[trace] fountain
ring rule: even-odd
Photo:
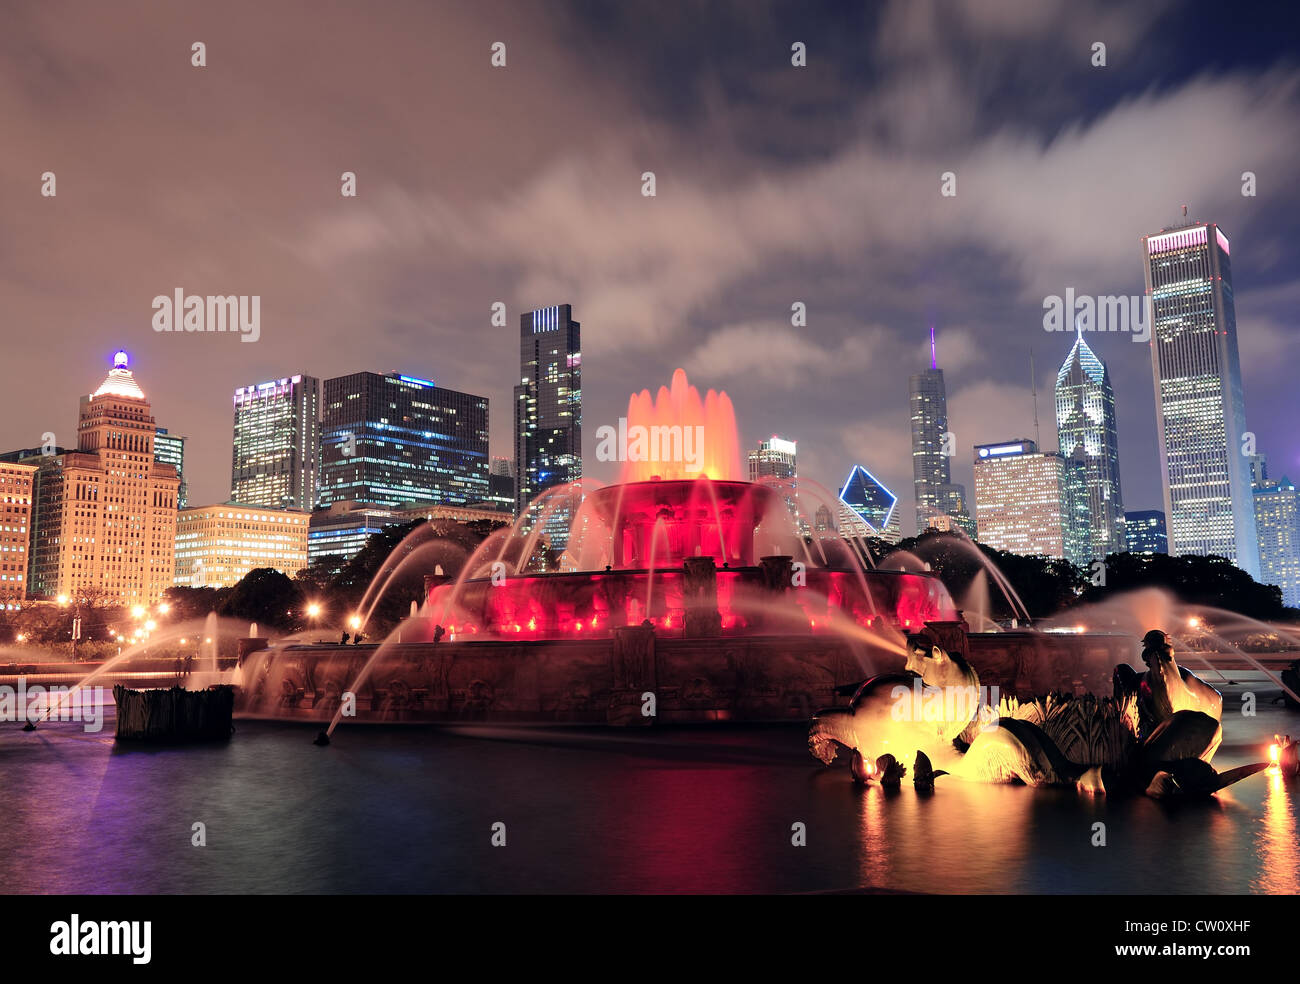
[[[529,569],[541,546],[542,522],[527,529],[524,519],[483,541],[454,574],[427,573],[425,602],[386,639],[362,646],[281,643],[241,656],[240,713],[328,721],[327,737],[346,719],[406,721],[473,720],[614,723],[805,720],[815,708],[845,702],[864,678],[903,667],[907,634],[928,630],[945,649],[976,666],[982,680],[1006,693],[1110,693],[1112,666],[1137,659],[1136,637],[1117,633],[1074,638],[1031,631],[972,632],[940,579],[929,571],[876,569],[853,541],[801,535],[799,495],[817,496],[810,482],[793,489],[741,480],[735,416],[726,393],[700,394],[678,369],[670,386],[630,397],[625,434],[652,436],[651,445],[687,451],[675,456],[627,453],[619,483],[602,487],[588,479],[541,493],[539,510],[577,498],[568,545],[554,573]],[[415,531],[421,545],[397,565],[412,563],[430,545],[427,532]],[[372,609],[385,586],[376,585],[367,595]]]

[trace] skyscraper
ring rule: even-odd
[[[961,485],[951,483],[950,460],[955,450],[948,428],[944,374],[938,367],[934,331],[931,327],[931,367],[909,377],[909,391],[916,525],[918,535],[929,527],[949,529],[955,526],[974,536],[975,529],[966,502],[966,489]]]
[[[1237,341],[1229,240],[1215,223],[1195,223],[1143,237],[1146,291],[1150,299],[1151,346],[1161,464],[1164,480],[1170,554],[1214,554],[1226,557],[1253,576],[1259,576],[1259,555],[1248,463],[1244,452],[1245,414]]]
[[[323,387],[322,460],[317,498],[321,506],[345,501],[393,506],[413,501],[460,505],[481,502],[489,495],[488,408],[487,398],[439,387],[429,380],[393,373],[362,372],[325,380]]]
[[[1168,554],[1168,549],[1165,514],[1158,510],[1127,511],[1124,516],[1124,533],[1127,552],[1141,555]]]
[[[1293,482],[1285,475],[1279,480],[1271,480],[1268,475],[1266,456],[1260,454],[1251,456],[1253,498],[1260,553],[1260,582],[1282,588],[1284,605],[1300,608],[1300,493]]]
[[[800,532],[805,535],[810,531],[810,524],[800,516],[797,486],[797,443],[773,435],[770,439],[761,441],[756,449],[751,450],[747,455],[749,479],[752,483],[767,479],[779,484],[785,492],[785,501],[791,516]]]
[[[1022,438],[1002,443],[976,446],[974,462],[978,539],[984,544],[1018,554],[1062,558],[1084,567],[1090,562],[1087,503],[1081,464],[1060,454],[1039,452],[1034,441]]]
[[[186,437],[169,434],[168,428],[157,428],[154,447],[155,459],[161,463],[172,465],[176,470],[179,482],[178,495],[178,508],[183,509],[187,506],[187,486],[184,473],[184,452]]]
[[[33,506],[34,485],[38,469],[34,463],[0,462],[0,506],[4,511],[4,519],[0,526],[0,608],[7,609],[18,608],[27,598]]]
[[[751,482],[766,478],[781,480],[794,480],[797,475],[797,447],[796,442],[786,440],[774,435],[770,439],[761,441],[757,448],[748,452],[748,466],[749,478]]]
[[[173,582],[178,480],[175,468],[155,458],[156,425],[149,402],[132,374],[127,353],[120,351],[114,355],[113,367],[95,393],[81,398],[77,450],[38,457],[29,462],[38,466],[30,587],[33,595],[52,598],[64,595],[73,600],[96,599],[118,605],[154,605]]]
[[[496,510],[510,516],[515,514],[515,483],[513,458],[493,456],[489,468],[489,485],[488,496],[480,505]]]
[[[1124,519],[1119,473],[1117,432],[1114,394],[1106,367],[1086,343],[1081,331],[1058,372],[1055,393],[1057,427],[1060,453],[1081,463],[1089,510],[1088,538],[1092,559],[1103,560],[1108,553],[1125,552]]]
[[[866,536],[879,537],[890,542],[896,542],[901,538],[897,507],[897,496],[861,465],[855,465],[839,492],[840,504],[839,531],[842,536]]]
[[[514,387],[515,413],[515,457],[516,511],[521,517],[538,496],[546,490],[579,479],[582,474],[582,408],[580,323],[572,319],[571,305],[564,304],[521,314],[520,383]],[[554,550],[562,550],[567,542],[568,527],[576,511],[578,495],[554,509],[544,529]],[[543,510],[533,505],[526,525],[533,525]]]
[[[230,500],[270,508],[312,509],[316,506],[320,449],[321,383],[315,376],[297,375],[241,387],[234,392],[234,435]]]

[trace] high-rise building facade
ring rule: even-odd
[[[1017,554],[1061,558],[1086,567],[1092,558],[1089,546],[1087,500],[1081,464],[1058,453],[1040,453],[1034,441],[1025,438],[975,447],[974,467],[978,540],[986,545]]]
[[[973,536],[975,529],[969,510],[964,486],[951,482],[950,460],[955,450],[947,419],[946,390],[943,372],[937,365],[934,333],[931,329],[931,366],[909,378],[909,397],[916,524],[918,534],[929,528],[960,529]]]
[[[553,505],[543,531],[556,551],[566,546],[568,527],[576,512],[580,495],[566,496],[565,503],[534,505],[536,499],[546,490],[578,480],[582,475],[582,404],[580,323],[572,319],[571,305],[564,304],[521,314],[521,349],[519,382],[514,388],[515,416],[515,475],[516,513],[527,518],[530,527]]]
[[[770,439],[761,441],[756,449],[749,451],[747,457],[749,480],[753,482],[768,481],[778,485],[782,491],[790,515],[800,533],[807,536],[812,525],[801,515],[798,493],[797,472],[797,443],[773,435]]]
[[[1089,510],[1088,538],[1092,559],[1103,561],[1107,554],[1125,552],[1124,514],[1120,481],[1115,399],[1107,368],[1086,343],[1080,330],[1072,348],[1058,371],[1055,393],[1057,429],[1060,453],[1081,463]]]
[[[291,577],[308,565],[307,549],[310,514],[300,510],[283,510],[236,503],[187,508],[179,513],[177,525],[175,584],[189,587],[232,587],[253,569],[271,568]]]
[[[1259,575],[1259,555],[1248,462],[1243,452],[1246,427],[1236,328],[1229,240],[1215,223],[1195,223],[1143,237],[1146,289],[1150,304],[1152,362],[1170,554],[1222,555],[1253,576]]]
[[[1168,554],[1168,547],[1165,514],[1159,510],[1128,511],[1124,515],[1124,530],[1126,549],[1128,553],[1150,556],[1156,554]]]
[[[178,507],[183,510],[187,504],[187,486],[184,470],[184,454],[186,437],[170,434],[167,428],[157,428],[154,448],[155,458],[158,462],[171,465],[176,469],[179,483],[178,490]]]
[[[113,368],[96,392],[81,399],[77,450],[42,456],[30,462],[38,465],[30,589],[38,597],[94,600],[117,605],[151,605],[159,602],[174,580],[174,552],[179,480],[174,467],[155,458],[157,429],[149,401],[135,380],[125,351],[114,355]]]
[[[361,372],[325,380],[323,390],[322,457],[318,501],[324,508],[339,501],[393,506],[417,501],[461,505],[483,501],[489,492],[489,399],[436,386],[431,380],[394,373]]]
[[[1266,457],[1261,454],[1251,456],[1252,489],[1260,556],[1260,582],[1282,588],[1283,603],[1291,607],[1300,607],[1300,496],[1294,483],[1285,475],[1279,480],[1269,479]]]
[[[489,484],[487,496],[481,501],[470,503],[470,506],[493,510],[506,516],[513,517],[515,510],[515,484],[513,459],[493,455],[489,468]]]
[[[797,443],[775,436],[760,442],[757,448],[748,452],[748,465],[749,481],[755,482],[765,478],[775,479],[779,481],[794,480],[797,476]]]
[[[0,466],[0,540],[0,607],[7,610],[15,608],[27,599],[32,525],[34,483],[38,468],[33,464],[2,462]]]
[[[341,501],[333,503],[327,508],[316,510],[310,518],[308,541],[308,566],[323,564],[332,570],[338,570],[354,557],[364,546],[369,537],[382,531],[384,527],[402,522],[393,509],[381,506]]]
[[[234,432],[230,499],[234,501],[274,508],[312,509],[316,506],[320,463],[321,384],[318,378],[302,374],[240,387],[234,394]]]

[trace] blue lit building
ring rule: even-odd
[[[391,506],[412,502],[465,505],[484,501],[489,496],[488,399],[436,386],[431,380],[394,373],[362,372],[324,380],[320,478],[317,499],[321,507],[344,501]]]
[[[897,508],[897,496],[861,465],[855,465],[838,493],[841,504],[840,531],[841,536],[865,536],[878,537],[895,543],[901,537]]]

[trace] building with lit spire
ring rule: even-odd
[[[26,459],[37,467],[29,591],[32,596],[81,602],[128,606],[157,604],[173,581],[179,479],[176,468],[155,458],[157,428],[148,399],[134,378],[126,352],[116,352],[110,372],[94,393],[81,398],[76,449]]]
[[[1120,553],[1126,550],[1124,519],[1120,481],[1115,399],[1107,368],[1086,343],[1081,330],[1059,370],[1055,390],[1056,416],[1060,455],[1078,462],[1088,502],[1087,544],[1093,560],[1103,560],[1109,553]]]
[[[938,368],[935,332],[930,328],[931,367],[909,377],[909,404],[914,482],[916,526],[918,535],[928,528],[950,531],[957,528],[974,537],[975,525],[970,513],[965,486],[951,482],[950,460],[955,453],[955,443],[948,428],[945,381],[942,369]]]

